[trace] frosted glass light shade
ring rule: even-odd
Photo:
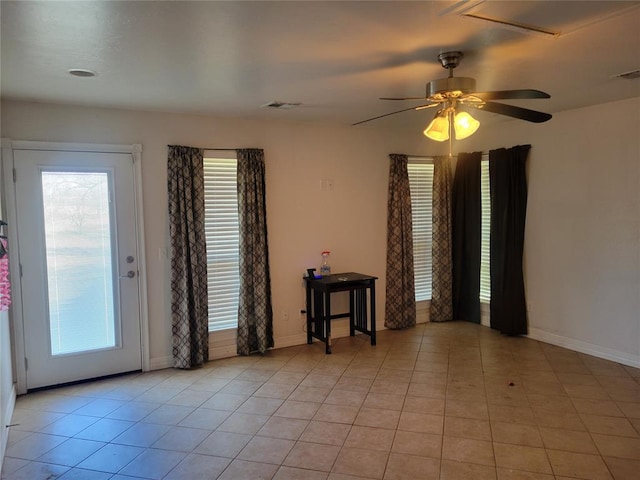
[[[467,112],[462,111],[455,114],[454,118],[454,122],[455,138],[458,140],[466,138],[470,136],[478,130],[480,122],[473,117]]]
[[[433,140],[442,142],[449,139],[449,124],[448,115],[442,115],[438,114],[431,122],[428,126],[424,131],[424,135]]]

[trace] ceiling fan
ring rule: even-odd
[[[453,77],[453,71],[459,64],[464,55],[460,50],[438,54],[438,60],[444,69],[448,69],[449,73],[448,77],[431,81],[427,84],[425,97],[410,97],[398,98],[382,97],[381,100],[425,100],[429,103],[400,110],[370,118],[353,124],[357,125],[381,118],[412,110],[419,110],[440,107],[433,120],[425,130],[424,134],[433,140],[442,141],[449,140],[452,129],[457,139],[465,138],[473,134],[479,126],[479,122],[468,113],[461,109],[468,107],[508,116],[536,123],[545,122],[552,118],[550,114],[507,104],[493,102],[493,100],[550,98],[549,94],[538,90],[528,89],[481,92],[475,92],[475,79],[466,77]]]

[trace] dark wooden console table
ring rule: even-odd
[[[370,335],[372,345],[376,345],[375,302],[375,281],[377,277],[351,272],[318,277],[305,277],[306,291],[307,343],[311,344],[314,337],[324,342],[327,355],[331,353],[331,320],[341,318],[349,318],[350,330],[350,335],[355,336],[355,330]],[[349,312],[331,315],[331,293],[349,291]],[[369,310],[367,306],[367,295],[369,299]]]

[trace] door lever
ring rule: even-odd
[[[133,270],[129,270],[125,275],[120,275],[119,278],[133,278],[135,277],[135,273]]]

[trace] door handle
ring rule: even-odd
[[[135,273],[133,270],[129,270],[125,275],[120,275],[119,278],[133,278],[135,277]]]

